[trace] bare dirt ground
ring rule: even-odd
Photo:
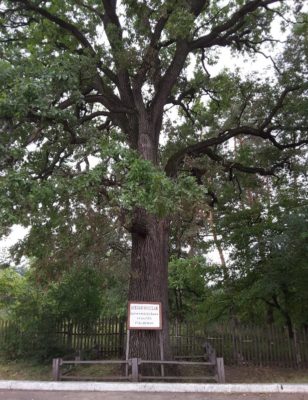
[[[81,400],[308,400],[308,394],[234,394],[217,394],[195,393],[156,393],[134,392],[125,393],[105,392],[64,392],[22,391],[0,391],[0,400]]]

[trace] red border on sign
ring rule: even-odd
[[[127,329],[130,330],[162,330],[162,304],[161,302],[157,302],[135,301],[129,301],[128,304],[128,310]],[[159,327],[154,328],[148,327],[149,328],[141,327],[131,327],[130,324],[130,305],[133,304],[154,304],[159,306]]]

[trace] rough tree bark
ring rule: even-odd
[[[160,219],[149,214],[144,209],[138,209],[135,213],[135,223],[133,227],[132,237],[131,271],[130,275],[129,296],[129,301],[153,301],[162,303],[163,321],[163,335],[164,353],[166,358],[171,356],[168,332],[168,255],[169,223],[167,219]],[[144,359],[160,359],[159,346],[159,331],[142,331],[132,330],[130,333],[130,355],[135,357],[137,356]]]
[[[140,208],[136,208],[133,213],[131,233],[132,237],[131,269],[130,273],[129,292],[128,301],[150,301],[161,302],[162,306],[162,317],[163,329],[162,333],[165,358],[169,358],[171,354],[169,342],[168,325],[168,258],[169,236],[169,222],[168,218],[162,219],[150,214],[145,210]],[[160,354],[159,331],[135,330],[130,331],[130,356],[153,360],[160,359]],[[143,159],[150,161],[156,166],[158,157],[158,143],[154,138],[160,136],[150,122],[150,116],[141,110],[140,114],[138,138],[138,152]]]

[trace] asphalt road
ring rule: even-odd
[[[137,392],[130,392],[126,393],[120,392],[86,392],[38,391],[26,391],[4,390],[0,390],[0,400],[308,400],[308,394],[285,394],[281,393],[267,394],[244,394],[246,393],[230,394],[190,393],[159,393]]]

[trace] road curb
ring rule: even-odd
[[[272,384],[212,384],[158,383],[114,383],[92,382],[61,382],[27,381],[2,381],[0,383],[0,390],[20,390],[43,391],[66,391],[115,392],[168,392],[215,393],[308,393],[308,384],[282,384],[278,383]]]

